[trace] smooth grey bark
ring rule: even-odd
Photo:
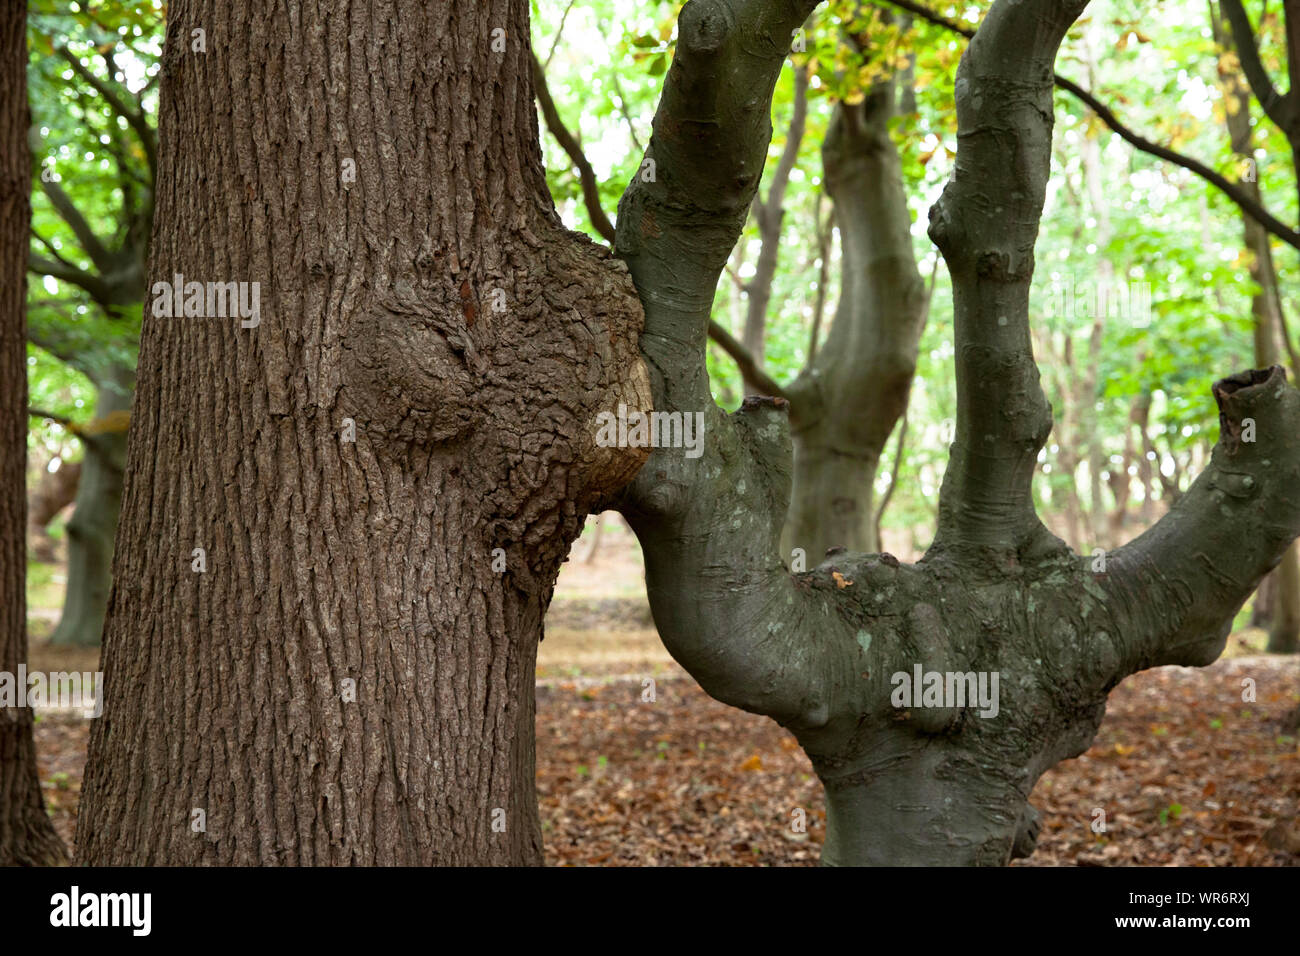
[[[931,213],[931,233],[950,266],[956,309],[957,431],[942,489],[936,542],[914,567],[887,556],[837,552],[811,573],[792,574],[783,563],[778,534],[791,488],[791,442],[786,401],[753,398],[729,416],[710,401],[704,355],[712,293],[757,185],[770,129],[765,108],[792,32],[814,5],[780,0],[692,0],[681,11],[677,52],[666,82],[647,153],[660,170],[656,182],[633,181],[621,202],[617,238],[647,312],[643,341],[657,410],[702,413],[706,423],[704,455],[694,459],[673,448],[657,448],[619,502],[644,546],[649,600],[664,644],[713,697],[778,720],[796,735],[827,789],[826,864],[1001,864],[1032,849],[1038,826],[1026,799],[1042,771],[1088,748],[1104,713],[1106,695],[1125,675],[1159,664],[1207,665],[1221,652],[1236,611],[1300,529],[1300,448],[1294,443],[1300,400],[1279,368],[1242,373],[1215,383],[1222,435],[1207,468],[1162,521],[1111,555],[1102,573],[1045,530],[1034,511],[1030,483],[1052,420],[1030,347],[1028,304],[1034,248],[1049,169],[1054,57],[1065,32],[1087,4],[1081,0],[996,0],[961,61],[956,84],[960,147],[953,179]],[[999,673],[1003,693],[997,717],[980,717],[972,706],[894,708],[891,674],[926,671]]]
[[[78,824],[78,860],[91,864],[336,865],[539,864],[542,856],[534,771],[534,657],[557,572],[592,505],[624,485],[646,458],[644,449],[602,446],[594,423],[600,410],[649,408],[649,379],[636,344],[643,317],[625,265],[563,227],[547,193],[534,112],[527,0],[419,4],[362,0],[341,17],[328,5],[260,0],[200,0],[170,6],[160,92],[158,202],[149,278],[260,283],[260,322],[146,314],[104,648],[104,715],[93,724]],[[203,28],[208,51],[192,49],[192,29]]]
[[[27,421],[26,288],[25,266],[31,217],[30,197],[31,173],[28,145],[26,6],[17,2],[0,5],[0,106],[0,670],[14,678],[27,659],[26,604],[26,451]],[[41,866],[66,862],[66,852],[45,810],[36,761],[32,710],[25,706],[0,708],[0,866]]]
[[[120,382],[97,385],[96,419],[77,429],[84,451],[74,508],[66,527],[68,564],[66,594],[61,617],[49,640],[51,644],[89,647],[100,646],[112,580],[111,569],[115,531],[120,511],[126,453],[127,434],[134,370],[117,367],[124,379]]]

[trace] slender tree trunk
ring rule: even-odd
[[[600,411],[648,409],[648,378],[636,346],[642,315],[624,267],[563,229],[545,188],[533,103],[526,0],[418,5],[366,0],[341,17],[321,5],[203,0],[170,8],[161,90],[159,204],[104,652],[106,710],[93,729],[78,832],[79,859],[91,864],[530,864],[542,859],[534,782],[534,656],[557,571],[589,510],[634,475],[646,451],[602,445],[593,422]],[[260,282],[260,323],[245,328],[238,319],[157,316],[157,303],[175,274],[188,281]],[[195,30],[204,30],[207,52],[195,51]]]
[[[1275,572],[1264,578],[1255,594],[1249,623],[1250,627],[1269,630],[1274,616],[1274,608],[1276,596],[1277,576]]]
[[[784,198],[790,175],[796,164],[806,125],[808,74],[806,68],[795,68],[794,73],[794,91],[792,116],[781,157],[774,171],[766,200],[756,196],[752,208],[760,233],[760,249],[755,266],[755,274],[746,286],[746,315],[742,342],[760,370],[764,367],[766,322],[772,294],[772,288],[779,262],[780,245],[785,211]],[[745,382],[745,395],[751,395],[759,393],[750,383]]]
[[[100,384],[97,390],[96,419],[82,429],[84,452],[74,511],[67,525],[68,557],[67,591],[60,620],[49,639],[51,644],[92,647],[100,645],[112,580],[111,571],[114,537],[120,511],[127,438],[126,424],[131,400],[130,383],[135,370],[119,367],[117,381]]]
[[[27,56],[25,4],[11,2],[0,5],[0,139],[0,670],[13,685],[27,655],[25,581],[27,386],[25,299],[30,217],[31,168],[27,140],[29,120],[26,79]],[[26,686],[13,687],[23,698],[0,705],[0,866],[56,864],[65,861],[65,851],[45,811],[36,764],[32,711],[26,705]]]
[[[1092,547],[1109,547],[1107,514],[1103,492],[1104,483],[1103,474],[1107,467],[1107,458],[1099,425],[1098,403],[1103,340],[1115,278],[1115,271],[1108,248],[1113,235],[1104,185],[1104,169],[1099,139],[1085,135],[1081,147],[1085,189],[1096,225],[1092,238],[1099,252],[1095,275],[1095,295],[1092,299],[1095,305],[1089,337],[1086,372],[1082,385],[1081,417],[1083,426],[1082,438],[1086,444],[1089,479],[1089,531]],[[1096,22],[1090,22],[1084,33],[1083,50],[1091,88],[1097,88],[1097,70],[1092,45],[1098,31]]]

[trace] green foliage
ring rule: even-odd
[[[33,126],[33,255],[111,286],[130,265],[122,251],[146,244],[151,221],[153,179],[143,141],[122,110],[138,112],[151,127],[157,104],[156,82],[162,41],[163,13],[162,3],[62,3],[40,0],[30,4],[28,27],[30,58],[29,81]],[[142,303],[111,295],[107,305],[67,278],[32,273],[29,278],[28,312],[29,338],[43,348],[30,354],[33,404],[83,421],[93,404],[86,390],[86,382],[123,387],[135,366],[142,312]],[[96,261],[85,239],[88,230],[103,246],[112,262]],[[72,215],[57,206],[50,192],[57,191],[75,211]],[[87,75],[76,72],[63,51],[77,59]],[[61,363],[79,374],[58,370]]]
[[[1125,456],[1133,404],[1149,395],[1153,467],[1184,482],[1218,434],[1210,386],[1215,379],[1252,364],[1251,282],[1243,254],[1242,217],[1236,206],[1192,175],[1131,149],[1072,97],[1058,91],[1053,175],[1036,251],[1038,268],[1031,309],[1048,396],[1059,413],[1091,425],[1049,440],[1035,493],[1052,513],[1072,488],[1087,499],[1086,470],[1065,474],[1063,452],[1086,455],[1078,442],[1095,441],[1107,467],[1135,467]],[[936,279],[908,415],[908,441],[885,528],[909,532],[915,549],[927,545],[954,420],[952,305],[945,271],[925,233],[927,212],[951,174],[957,145],[953,85],[965,39],[881,4],[838,0],[822,5],[792,42],[793,51],[776,85],[768,178],[785,146],[794,105],[796,69],[810,74],[807,128],[787,190],[778,268],[767,316],[765,367],[779,382],[791,381],[807,362],[820,303],[819,343],[826,340],[841,282],[834,236],[823,264],[818,239],[830,211],[823,190],[820,146],[836,101],[857,102],[878,79],[893,75],[904,92],[892,127],[911,204],[915,250],[923,276]],[[57,52],[66,46],[105,87],[153,116],[163,23],[162,2],[66,3],[36,0],[30,4],[31,96],[36,133],[33,176],[49,168],[94,232],[112,249],[127,241],[132,211],[152,201],[152,182],[143,144],[117,109]],[[1056,69],[1092,90],[1134,130],[1236,176],[1242,163],[1231,151],[1224,124],[1229,108],[1219,89],[1220,73],[1239,66],[1215,47],[1204,2],[1168,0],[1154,8],[1137,0],[1096,0],[1068,37]],[[532,0],[533,43],[557,106],[595,168],[603,209],[612,218],[650,138],[656,103],[674,52],[677,0]],[[28,300],[34,342],[29,357],[33,404],[80,421],[93,413],[95,383],[134,363],[141,313],[139,302],[115,309],[111,318],[72,282],[33,275]],[[1286,139],[1251,105],[1255,118],[1252,140],[1264,202],[1283,222],[1298,220],[1296,180]],[[1096,285],[1108,268],[1120,288],[1149,290],[1149,309],[1120,309],[1102,324],[1094,394],[1074,394],[1087,371],[1095,308],[1062,308],[1062,289]],[[717,291],[713,318],[739,338],[760,240],[752,216]],[[34,252],[93,271],[89,251],[39,187],[34,192]],[[560,215],[571,227],[593,232],[571,161],[547,135],[542,136],[547,178]],[[1285,39],[1279,10],[1253,11],[1265,64],[1285,86]],[[718,402],[734,408],[744,391],[733,361],[711,346],[708,368]],[[33,422],[32,442],[46,458],[66,451],[67,436],[58,426]],[[1274,247],[1285,302],[1300,294],[1293,249]],[[940,2],[935,11],[974,27],[991,4]],[[1088,188],[1087,155],[1096,156],[1103,193],[1101,208]],[[896,451],[892,440],[880,469],[878,494],[887,489]],[[1056,367],[1047,348],[1074,362]]]

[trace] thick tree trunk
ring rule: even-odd
[[[526,1],[416,5],[367,0],[342,17],[320,5],[208,1],[172,6],[163,61],[158,215],[150,267],[151,280],[260,282],[261,324],[243,329],[238,319],[156,317],[147,305],[104,652],[106,709],[93,731],[78,834],[80,860],[96,864],[526,864],[541,860],[533,768],[533,659],[556,574],[589,509],[635,474],[646,452],[598,445],[597,413],[648,408],[648,380],[636,346],[642,316],[624,268],[562,228],[545,189],[532,100]],[[193,50],[195,29],[205,30],[208,53]]]
[[[14,680],[27,653],[25,581],[27,386],[25,299],[27,250],[29,241],[31,171],[28,144],[26,5],[13,2],[0,5],[0,138],[0,670]],[[57,864],[65,860],[65,851],[46,813],[37,772],[32,712],[26,705],[26,686],[17,689],[25,698],[0,707],[0,866]]]
[[[114,537],[120,510],[127,438],[126,423],[130,406],[132,369],[120,369],[120,380],[97,388],[96,419],[82,429],[84,452],[74,511],[67,525],[67,590],[60,620],[49,639],[51,644],[91,647],[100,645],[112,580],[111,571]]]

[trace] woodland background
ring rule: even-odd
[[[1053,531],[1082,554],[1123,544],[1164,513],[1205,463],[1217,434],[1209,386],[1226,372],[1278,362],[1296,375],[1297,250],[1275,239],[1251,246],[1240,209],[1200,176],[1134,148],[1076,98],[1058,89],[1052,176],[1037,251],[1033,333],[1056,422],[1034,485],[1040,512]],[[35,1],[29,7],[34,212],[28,299],[30,404],[28,612],[32,670],[97,670],[145,285],[157,151],[154,118],[165,9],[161,3]],[[778,724],[711,701],[667,655],[648,616],[637,543],[615,513],[590,518],[556,589],[538,670],[538,788],[549,864],[737,863],[808,864],[816,861],[822,791],[805,757]],[[915,257],[929,294],[906,416],[890,438],[876,474],[874,501],[881,549],[911,562],[929,546],[955,413],[951,298],[942,260],[925,233],[926,212],[951,174],[957,124],[950,90],[965,38],[889,5],[836,2],[819,10],[777,83],[768,171],[712,312],[733,342],[710,347],[709,371],[718,404],[733,409],[747,391],[736,356],[785,385],[817,354],[835,311],[842,263],[835,209],[825,190],[820,148],[836,101],[857,103],[881,77],[893,76],[908,107],[889,121],[909,199]],[[1300,579],[1275,574],[1242,611],[1224,659],[1206,669],[1163,668],[1134,676],[1116,690],[1094,748],[1048,773],[1033,795],[1047,815],[1034,864],[1293,864],[1300,856],[1300,776],[1294,715],[1300,696]],[[1264,206],[1285,223],[1300,216],[1291,147],[1284,132],[1230,92],[1244,81],[1240,59],[1216,37],[1217,3],[1096,0],[1065,43],[1057,68],[1089,90],[1134,131],[1258,191]],[[677,2],[534,2],[532,43],[547,90],[540,119],[549,185],[567,225],[598,237],[639,164],[673,41]],[[85,721],[51,710],[36,725],[41,780],[57,829],[71,847],[86,738]],[[1277,77],[1287,70],[1280,3],[1249,5],[1264,65]],[[935,3],[936,12],[971,27],[987,3]],[[772,813],[807,808],[808,834],[770,826]],[[1243,703],[1241,677],[1293,688]],[[646,678],[656,681],[656,706],[641,701]],[[858,49],[841,41],[844,29],[870,39]],[[1092,829],[1100,807],[1108,829]]]

